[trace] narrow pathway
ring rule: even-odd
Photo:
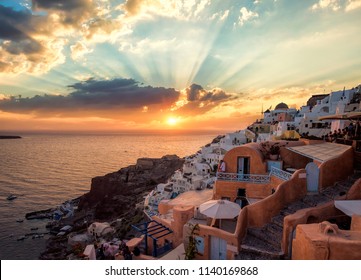
[[[273,217],[272,221],[261,228],[248,228],[246,236],[242,243],[242,250],[236,257],[236,259],[243,260],[284,259],[285,257],[281,249],[281,245],[283,232],[283,221],[285,216],[292,214],[301,209],[313,207],[329,202],[347,193],[356,180],[361,177],[361,171],[355,171],[355,173],[346,180],[335,183],[335,185],[326,189],[322,193],[306,195],[304,198],[289,205],[282,210],[279,215]]]

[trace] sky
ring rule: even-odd
[[[154,131],[159,130],[178,131],[191,130],[234,131],[245,127],[262,116],[262,111],[283,102],[296,109],[305,104],[310,96],[358,86],[361,82],[361,0],[177,0],[31,0],[0,0],[0,131],[38,130],[43,131]]]

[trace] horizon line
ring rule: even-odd
[[[21,136],[21,134],[74,134],[83,135],[92,134],[96,134],[100,135],[102,134],[106,135],[129,134],[141,135],[162,134],[173,134],[177,135],[188,134],[196,134],[200,135],[215,134],[219,135],[220,134],[224,134],[233,132],[238,130],[231,131],[227,130],[209,129],[202,130],[202,129],[195,130],[187,129],[178,129],[166,130],[168,129],[160,130],[162,129],[154,130],[61,130],[43,129],[45,130],[37,129],[32,130],[0,130],[0,135],[9,135],[9,134],[13,135],[15,134]]]

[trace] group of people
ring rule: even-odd
[[[341,130],[342,129],[335,130],[325,135],[324,138],[327,142],[335,142],[337,138],[338,139],[351,140],[356,139],[360,139],[361,135],[361,129],[360,124],[358,121],[355,125],[351,122],[350,124]]]
[[[118,260],[122,259],[127,260],[131,260],[134,258],[132,257],[137,258],[140,254],[140,249],[137,247],[134,248],[132,253],[129,248],[124,241],[121,241],[119,245],[112,243],[103,243],[96,251],[96,259],[103,260],[113,260],[117,259]]]

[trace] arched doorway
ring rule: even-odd
[[[311,162],[307,164],[305,170],[306,168],[307,180],[307,191],[310,192],[318,192],[319,176],[319,169],[317,165],[313,162]]]

